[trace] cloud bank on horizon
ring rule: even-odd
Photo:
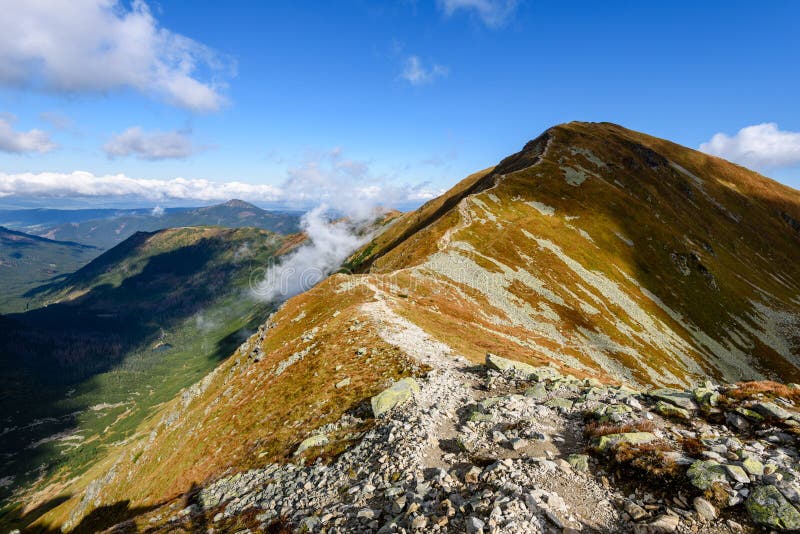
[[[386,177],[373,176],[367,163],[344,158],[340,148],[312,156],[300,165],[288,170],[286,177],[280,185],[258,184],[236,181],[220,182],[194,178],[155,179],[131,177],[123,174],[96,175],[86,171],[0,174],[0,197],[9,199],[30,197],[60,199],[126,199],[165,203],[171,201],[221,201],[238,197],[253,202],[274,203],[302,207],[324,204],[330,208],[357,217],[378,205],[390,206],[422,202],[443,193],[443,189],[434,189],[425,184],[397,184]]]
[[[716,133],[710,141],[703,143],[699,146],[700,151],[727,159],[736,163],[759,170],[766,170],[791,167],[800,165],[800,132],[780,130],[777,123],[772,122],[753,125],[742,128],[733,137],[723,133]]]

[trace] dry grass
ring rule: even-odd
[[[622,443],[616,446],[610,453],[612,462],[621,467],[628,467],[655,480],[673,480],[681,473],[681,469],[675,460],[665,455],[666,452],[674,451],[668,443],[661,441],[637,445]]]
[[[724,507],[728,504],[729,496],[727,489],[721,484],[717,482],[712,485],[709,489],[704,492],[704,496],[713,504],[718,507]]]
[[[743,400],[761,396],[769,398],[783,397],[794,402],[800,401],[800,389],[790,387],[784,384],[771,381],[752,381],[738,383],[736,388],[729,389],[726,393],[726,396],[737,400]]]
[[[597,438],[603,436],[614,434],[637,432],[649,432],[655,429],[655,424],[647,420],[641,420],[631,423],[619,424],[607,423],[591,422],[587,424],[584,431],[584,435],[589,438]]]
[[[696,458],[701,456],[703,451],[705,451],[705,448],[698,438],[690,437],[683,437],[681,440],[681,445],[684,451],[688,456]]]
[[[195,483],[202,485],[222,475],[292,458],[296,446],[316,428],[332,422],[380,391],[393,380],[426,371],[396,347],[387,344],[376,334],[374,326],[348,330],[355,320],[366,321],[358,307],[372,292],[336,292],[335,288],[343,280],[342,275],[336,275],[307,293],[290,300],[273,318],[274,325],[263,342],[260,361],[254,361],[238,354],[223,362],[209,388],[185,409],[180,408],[180,398],[171,402],[147,423],[139,435],[148,436],[152,428],[159,428],[156,439],[149,443],[140,439],[115,454],[123,454],[117,470],[131,471],[131,476],[104,488],[103,495],[108,501],[129,500],[135,507],[171,500]],[[72,499],[40,519],[41,525],[61,525],[78,499]],[[314,458],[319,454],[326,462],[341,452],[351,441],[334,436],[329,447],[307,453]],[[105,473],[117,458],[111,454],[77,483],[83,485]],[[295,352],[313,346],[305,356],[276,377],[273,371]],[[158,425],[162,415],[178,409],[178,422],[169,428]],[[134,464],[125,450],[141,444],[145,446]],[[334,384],[348,376],[352,382],[347,388],[335,389]],[[306,341],[301,337],[315,326],[319,328],[314,339]],[[357,349],[362,346],[370,349],[366,355],[358,356]],[[303,313],[305,319],[294,321]]]

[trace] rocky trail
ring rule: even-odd
[[[629,388],[561,375],[554,367],[534,367],[489,354],[484,365],[472,364],[392,310],[390,298],[376,290],[376,299],[361,307],[371,326],[385,340],[432,369],[421,379],[402,379],[370,401],[376,424],[329,464],[318,460],[306,466],[305,455],[328,442],[332,433],[356,427],[364,421],[353,414],[318,430],[300,445],[293,463],[271,465],[218,480],[183,503],[161,509],[149,519],[155,530],[226,531],[240,529],[244,516],[251,531],[282,528],[304,532],[387,532],[552,533],[564,532],[709,533],[755,532],[758,524],[777,530],[800,529],[800,477],[794,428],[800,424],[800,415],[794,411],[794,389],[780,385],[778,396],[765,390],[751,398],[734,395],[738,387],[706,384],[691,391],[660,390],[643,393]]]

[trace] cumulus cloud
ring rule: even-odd
[[[518,4],[518,0],[437,0],[438,7],[444,12],[446,16],[451,16],[456,12],[461,10],[472,13],[478,17],[486,26],[493,28],[501,27],[513,14],[516,9]]]
[[[202,44],[160,26],[144,0],[133,0],[129,8],[120,0],[52,0],[48,1],[2,2],[3,15],[0,19],[0,85],[69,93],[102,92],[123,88],[130,88],[151,95],[157,95],[173,104],[196,111],[218,110],[225,100],[220,90],[225,86],[220,79],[234,74],[235,62]]]
[[[192,143],[187,133],[179,131],[162,132],[158,131],[146,132],[139,126],[129,128],[119,135],[113,135],[103,147],[104,152],[110,157],[122,157],[134,155],[141,159],[152,160],[175,159],[186,158],[198,150]]]
[[[17,131],[13,129],[14,116],[6,115],[8,116],[0,116],[0,151],[22,154],[25,153],[46,153],[56,148],[56,144],[51,141],[49,133],[43,131],[38,129],[33,129],[26,131]]]
[[[425,66],[422,60],[417,55],[411,55],[405,61],[404,68],[401,74],[401,78],[407,81],[413,85],[422,85],[430,83],[436,79],[447,75],[448,71],[447,67],[438,64],[434,64],[429,67]]]
[[[163,207],[159,206],[155,206],[151,211],[151,216],[156,217],[161,217],[165,214],[165,210]]]
[[[800,132],[780,130],[776,123],[763,123],[742,128],[734,136],[729,136],[723,133],[717,133],[707,142],[700,145],[699,149],[709,154],[721,157],[746,166],[763,169],[795,166],[800,164]]]

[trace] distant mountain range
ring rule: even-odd
[[[36,209],[28,210],[0,210],[0,224],[54,240],[73,241],[103,249],[107,249],[123,241],[138,231],[153,231],[161,229],[188,226],[256,227],[283,234],[294,233],[299,229],[300,212],[268,211],[241,200],[234,199],[222,204],[197,208],[138,209],[123,210],[111,209],[67,210]]]

